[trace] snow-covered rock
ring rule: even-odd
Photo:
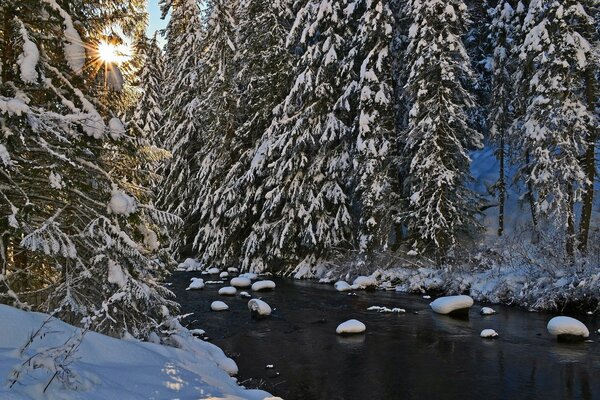
[[[209,274],[218,274],[220,273],[220,269],[215,267],[211,268],[209,268],[206,272]]]
[[[439,314],[446,314],[462,312],[468,312],[468,309],[473,305],[474,301],[470,296],[464,295],[459,295],[457,296],[451,296],[441,297],[437,299],[430,303],[430,307],[431,307],[433,311]]]
[[[181,263],[177,265],[177,270],[182,271],[197,271],[201,269],[202,267],[202,263],[192,258],[187,258],[186,260]]]
[[[0,305],[0,375],[6,379],[14,367],[24,365],[29,358],[37,365],[35,370],[24,369],[19,382],[11,388],[4,384],[0,385],[0,399],[76,399],[95,400],[118,399],[198,399],[201,393],[209,393],[212,398],[239,400],[265,400],[271,395],[261,390],[247,390],[237,385],[230,375],[237,373],[237,365],[215,345],[198,339],[182,327],[169,337],[171,346],[148,342],[121,340],[90,331],[82,335],[80,329],[50,317],[46,314],[22,311],[5,305]],[[43,391],[57,369],[53,359],[46,354],[48,349],[59,348],[67,342],[82,336],[81,342],[68,360],[70,390],[56,379]],[[37,331],[48,319],[44,332],[25,348],[28,333]],[[24,349],[22,354],[14,349]]]
[[[247,278],[251,280],[255,280],[259,277],[258,276],[256,273],[247,272],[249,273],[244,273],[239,275],[240,278]]]
[[[253,299],[248,302],[248,309],[250,310],[253,317],[265,317],[270,315],[272,311],[271,307],[265,302],[259,299]]]
[[[191,278],[191,282],[187,288],[185,289],[188,290],[194,290],[203,289],[205,285],[204,280],[200,278]]]
[[[355,319],[351,319],[340,324],[336,329],[336,334],[353,334],[365,332],[366,328],[365,324]]]
[[[225,278],[229,277],[229,273],[226,271],[224,271],[220,273],[219,276],[219,277],[223,279],[224,278]]]
[[[377,282],[376,278],[372,276],[358,276],[353,282],[352,287],[355,289],[365,289],[369,288],[374,287],[376,286]]]
[[[228,305],[221,301],[215,301],[211,303],[211,310],[214,311],[222,311],[227,310],[229,309]]]
[[[492,315],[496,314],[496,311],[493,309],[489,307],[482,307],[480,311],[480,314],[485,316],[488,315]]]
[[[243,290],[240,294],[241,297],[244,298],[250,298],[252,297],[248,292],[244,291]]]
[[[562,339],[578,338],[583,339],[589,337],[589,330],[583,323],[576,319],[565,316],[559,316],[553,318],[548,322],[547,327],[548,332],[552,335]]]
[[[485,329],[481,331],[480,336],[482,338],[496,338],[498,337],[498,333],[495,330],[491,329]]]
[[[406,311],[405,309],[399,308],[393,307],[395,308],[390,308],[383,306],[371,306],[366,309],[369,311],[377,311],[381,313],[405,313]]]
[[[337,291],[342,292],[353,290],[352,286],[346,282],[344,281],[339,281],[335,283],[334,286]]]
[[[275,289],[276,285],[273,281],[269,280],[261,280],[263,281],[258,281],[252,284],[251,288],[253,292],[254,291],[270,290]]]
[[[197,336],[201,336],[205,335],[205,331],[201,329],[190,329],[189,331],[192,335]]]
[[[237,293],[237,289],[235,287],[231,286],[227,286],[218,290],[218,294],[220,295],[227,296],[233,296]]]
[[[230,281],[230,285],[239,288],[244,288],[249,287],[253,284],[249,278],[243,277],[239,276],[241,277],[232,278]]]
[[[231,274],[237,274],[239,271],[239,269],[234,267],[230,267],[226,270]]]

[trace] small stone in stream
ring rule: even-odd
[[[599,330],[598,328],[597,333],[600,334],[600,329]]]
[[[269,369],[273,369],[274,367],[274,365],[272,364],[267,364],[265,368]]]
[[[423,299],[429,299],[432,297],[428,295],[424,295],[423,297],[422,295]]]

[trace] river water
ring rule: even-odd
[[[546,324],[553,315],[528,312],[514,307],[492,306],[499,314],[486,317],[479,315],[480,303],[471,308],[469,319],[458,319],[435,314],[429,308],[429,300],[418,296],[386,291],[357,291],[355,296],[336,292],[332,286],[313,282],[275,279],[277,287],[274,291],[258,293],[274,310],[272,316],[263,320],[251,319],[246,298],[218,296],[217,290],[227,284],[209,284],[201,291],[185,291],[191,277],[200,277],[199,272],[174,274],[170,280],[184,313],[195,313],[187,319],[189,328],[203,328],[211,340],[236,361],[239,367],[239,382],[248,387],[264,389],[287,400],[338,399],[398,400],[421,399],[600,399],[600,336],[596,332],[600,325],[600,320],[594,316],[578,316],[590,329],[592,343],[559,343],[546,332]],[[336,335],[335,330],[338,324],[354,317],[367,325],[366,334],[344,337]],[[405,308],[405,314],[380,313],[366,309],[372,305]],[[215,300],[225,301],[231,309],[223,312],[210,312],[210,303]],[[481,339],[478,334],[485,328],[495,329],[499,334],[498,340]]]

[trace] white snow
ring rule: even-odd
[[[229,273],[225,271],[224,271],[220,273],[219,276],[221,278],[227,278],[229,275]]]
[[[381,313],[405,313],[406,311],[405,309],[399,308],[393,307],[395,308],[390,308],[383,306],[371,306],[366,309],[369,311],[377,311]]]
[[[248,308],[251,312],[255,313],[260,316],[268,316],[271,314],[272,310],[270,306],[265,302],[263,300],[257,299],[253,299],[248,302]]]
[[[342,292],[353,290],[352,286],[346,282],[344,281],[339,281],[335,283],[334,286],[337,291]]]
[[[562,335],[567,335],[580,336],[584,338],[589,337],[589,330],[583,323],[576,319],[570,317],[564,316],[553,317],[547,324],[547,329],[550,334],[555,336]]]
[[[12,164],[11,160],[10,155],[5,145],[0,143],[0,161],[2,161],[2,164],[6,167],[10,166]]]
[[[204,280],[200,278],[191,278],[191,282],[190,285],[185,289],[188,290],[194,290],[203,289],[205,285]]]
[[[190,329],[189,331],[192,335],[197,336],[201,336],[205,335],[205,331],[201,329]]]
[[[246,278],[252,280],[256,280],[258,277],[259,276],[255,273],[250,273],[250,272],[248,273],[244,273],[239,275],[240,278]]]
[[[238,371],[235,362],[224,355],[223,351],[213,344],[194,338],[190,332],[179,325],[176,333],[166,340],[175,347],[146,342],[120,340],[93,332],[86,333],[74,354],[68,367],[70,372],[69,379],[73,384],[70,389],[58,379],[54,379],[45,392],[44,388],[54,374],[55,365],[53,359],[44,356],[47,350],[64,344],[70,337],[77,337],[80,333],[79,329],[54,319],[47,324],[44,335],[37,338],[27,347],[22,355],[17,350],[25,345],[29,333],[37,331],[49,315],[22,311],[0,304],[0,375],[5,381],[13,368],[23,366],[29,357],[41,367],[23,375],[22,380],[11,388],[4,384],[0,385],[0,398],[19,400],[31,399],[66,400],[84,399],[89,400],[128,399],[194,399],[205,398],[208,392],[213,399],[241,400],[246,399],[263,400],[270,399],[270,394],[259,390],[246,390],[238,386],[229,374]]]
[[[108,259],[108,282],[117,285],[122,288],[126,285],[127,281],[127,276],[124,272],[121,266],[112,260]]]
[[[202,267],[202,263],[192,258],[188,258],[183,262],[181,263],[177,266],[177,270],[182,271],[197,271],[201,269]]]
[[[231,274],[237,274],[239,272],[238,268],[232,267],[230,267],[226,270]]]
[[[489,307],[482,307],[480,311],[480,314],[483,315],[492,315],[496,314],[496,311],[493,309]]]
[[[113,188],[110,201],[107,206],[107,212],[110,214],[123,215],[127,217],[132,214],[137,210],[137,204],[134,198],[122,192],[115,188]]]
[[[244,298],[250,298],[251,296],[248,292],[244,291],[242,291],[241,293],[240,291],[240,296]]]
[[[109,120],[108,129],[109,127],[109,133],[110,137],[114,140],[117,140],[121,138],[125,135],[125,129],[124,125],[120,119],[116,117],[114,117]]]
[[[247,278],[243,277],[237,277],[231,279],[230,284],[232,286],[240,288],[250,287],[252,284],[251,280]]]
[[[340,324],[336,329],[336,334],[347,334],[360,333],[365,332],[366,328],[365,324],[355,319],[351,319]]]
[[[498,333],[494,330],[492,329],[485,329],[481,331],[480,336],[482,338],[494,338],[498,337]]]
[[[437,299],[430,303],[430,306],[434,312],[441,314],[447,314],[461,309],[470,308],[473,304],[473,300],[470,296],[464,295],[459,295],[457,296],[451,296],[441,297]]]
[[[258,281],[252,284],[251,288],[253,292],[254,291],[269,290],[276,288],[276,284],[273,281],[269,280],[261,280],[263,281]]]
[[[28,32],[23,23],[19,21],[21,25],[19,29],[23,40],[23,52],[18,56],[17,63],[20,68],[21,79],[26,83],[36,83],[38,79],[38,74],[36,68],[40,56],[39,51],[35,43],[30,40]]]
[[[206,272],[209,274],[219,274],[220,272],[220,270],[218,268],[214,267],[213,268],[209,268]]]
[[[232,296],[236,294],[237,290],[235,287],[231,286],[227,286],[218,290],[218,294],[220,295],[227,296]]]
[[[365,289],[369,287],[373,287],[376,286],[377,282],[376,278],[372,276],[358,276],[353,282],[352,287],[355,289]]]
[[[228,305],[221,301],[215,301],[211,303],[211,310],[214,311],[222,311],[227,310],[229,309]]]

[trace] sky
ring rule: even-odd
[[[152,37],[157,30],[163,29],[166,27],[168,16],[165,20],[161,20],[161,13],[160,8],[158,4],[160,0],[148,0],[149,23],[148,24],[147,33],[148,37]],[[164,45],[165,41],[161,36],[158,36],[158,42],[161,47]]]

